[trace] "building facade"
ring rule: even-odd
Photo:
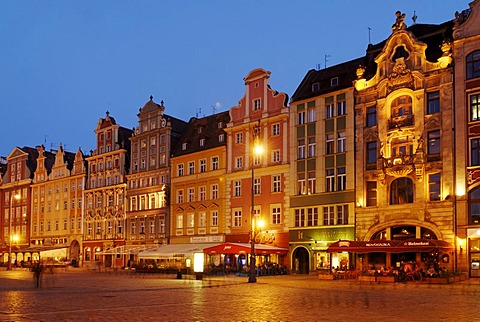
[[[291,218],[290,233],[290,252],[293,264],[292,271],[307,273],[314,270],[329,271],[331,267],[349,267],[353,261],[348,254],[339,253],[332,256],[326,252],[331,243],[340,239],[354,239],[355,180],[354,125],[354,94],[353,81],[355,77],[354,71],[360,62],[358,59],[321,70],[312,70],[308,72],[292,97],[290,118],[291,132],[291,179],[290,214]]]
[[[456,201],[456,227],[457,243],[456,252],[458,259],[458,270],[468,272],[470,276],[479,277],[480,273],[480,143],[480,129],[479,125],[480,117],[480,1],[471,2],[468,9],[456,14],[453,36],[453,56],[455,68],[454,75],[455,90],[454,94],[456,111],[454,120],[455,134],[455,150],[456,166],[454,176],[454,188],[452,195]]]
[[[454,269],[454,204],[452,196],[454,192],[453,123],[454,112],[453,99],[453,74],[451,53],[452,21],[437,25],[415,24],[407,28],[403,20],[405,16],[398,12],[391,36],[379,44],[369,45],[364,63],[357,69],[355,114],[356,130],[356,210],[355,234],[357,241],[370,241],[370,245],[391,247],[397,241],[411,240],[411,250],[399,254],[394,250],[371,252],[365,251],[358,257],[358,267],[365,269],[376,269],[400,266],[408,262],[428,268],[432,265]],[[436,248],[435,253],[421,252],[419,247],[438,240],[446,242],[443,247]]]
[[[32,251],[39,253],[39,257],[33,257],[34,260],[42,260],[54,262],[70,260],[76,265],[81,260],[81,252],[83,221],[83,194],[86,176],[86,164],[83,153],[79,148],[76,154],[64,151],[61,145],[57,151],[46,151],[41,145],[37,161],[37,165],[31,187],[32,203],[32,210],[30,227],[31,231],[30,246]]]
[[[126,219],[127,223],[127,247],[132,250],[139,246],[150,248],[160,244],[167,244],[169,240],[169,203],[170,184],[171,178],[170,174],[171,152],[179,140],[186,126],[185,122],[164,114],[165,108],[162,100],[161,104],[154,103],[152,95],[149,101],[138,111],[138,125],[135,129],[133,135],[130,139],[131,149],[130,172],[127,176],[128,185],[127,190],[127,196],[128,202]],[[136,261],[137,257],[131,259]]]
[[[86,159],[88,163],[88,170],[86,186],[84,193],[84,219],[83,242],[83,263],[88,266],[95,265],[100,262],[103,267],[122,267],[128,264],[131,254],[121,250],[117,251],[118,247],[125,246],[126,202],[126,177],[128,173],[130,162],[130,139],[132,131],[118,125],[113,117],[107,112],[105,118],[100,118],[94,132],[96,136],[96,148]]]
[[[252,238],[256,239],[254,243],[288,249],[288,228],[290,224],[289,207],[290,176],[289,165],[289,120],[288,95],[271,89],[269,82],[271,72],[259,68],[250,71],[244,79],[245,85],[245,93],[236,106],[230,108],[230,120],[226,129],[227,137],[226,192],[227,196],[226,215],[226,241],[234,243],[250,243]],[[286,253],[270,254],[261,259],[258,263],[273,262],[283,265],[288,265],[288,259]],[[263,152],[259,155],[254,155],[254,149],[257,144],[262,147]],[[252,236],[252,225],[262,221],[265,227],[254,227],[255,236]],[[245,265],[246,261],[245,253],[235,259]]]

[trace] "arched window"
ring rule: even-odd
[[[391,117],[411,116],[412,114],[412,99],[409,95],[405,95],[397,98],[392,102],[391,107]]]
[[[478,187],[469,192],[469,223],[472,224],[476,224],[480,223],[480,187]]]
[[[407,178],[399,178],[394,180],[391,184],[390,199],[390,205],[398,204],[413,203],[413,194],[414,188],[412,179]]]
[[[480,77],[480,50],[477,50],[467,55],[466,60],[466,69],[467,77],[465,78],[470,79]]]

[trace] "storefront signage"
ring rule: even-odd
[[[428,246],[431,244],[428,241],[426,242],[406,242],[405,245],[408,246]]]
[[[198,236],[196,237],[191,237],[190,239],[190,243],[211,243],[216,242],[220,243],[224,242],[224,236]]]
[[[365,245],[365,246],[370,247],[389,247],[392,245],[388,242],[376,242],[368,243],[368,241]]]

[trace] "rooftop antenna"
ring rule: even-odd
[[[371,44],[371,30],[373,30],[369,27],[367,28],[368,30],[368,44]]]
[[[45,134],[44,137],[44,145],[46,145],[48,135]]]
[[[196,118],[200,117],[199,116],[200,113],[201,115],[201,107],[199,108],[197,108],[196,113]]]
[[[327,67],[327,63],[328,59],[326,58],[331,57],[331,55],[325,54],[324,61],[324,66],[325,70]]]
[[[319,63],[317,64],[316,65],[316,69],[317,71],[321,69],[321,64]]]
[[[416,21],[418,17],[416,14],[415,10],[414,13],[412,17],[413,23],[414,24],[416,24]]]
[[[212,106],[213,114],[216,114],[216,106],[214,105]]]

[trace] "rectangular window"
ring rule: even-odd
[[[177,174],[179,177],[184,175],[184,165],[182,164],[178,164],[177,167]]]
[[[341,206],[337,206],[337,225],[347,225],[348,223],[348,205],[339,205]]]
[[[273,207],[272,210],[271,216],[271,220],[272,224],[281,224],[281,211],[280,207]]]
[[[329,118],[333,118],[334,116],[334,105],[332,104],[328,104],[325,106],[325,110],[326,114],[325,114],[327,119]]]
[[[194,213],[188,213],[187,216],[187,228],[194,228],[195,217]]]
[[[204,186],[202,186],[198,188],[198,193],[200,201],[205,201],[205,200],[207,197],[207,188]]]
[[[298,153],[297,158],[300,159],[304,159],[305,157],[305,149],[306,151],[305,143],[305,139],[301,139],[299,140],[298,141]]]
[[[281,190],[281,176],[279,175],[273,175],[272,178],[272,192],[280,192]]]
[[[272,162],[273,162],[277,163],[281,161],[280,156],[280,150],[276,150],[272,151]]]
[[[243,157],[236,157],[235,160],[235,168],[239,169],[243,168]]]
[[[314,108],[310,109],[308,109],[308,122],[315,122],[316,120],[316,109]]]
[[[305,227],[306,225],[305,210],[303,209],[296,209],[295,212],[295,227]]]
[[[371,127],[377,125],[377,117],[376,106],[367,108],[366,113],[366,125],[367,127]]]
[[[241,195],[241,182],[242,181],[238,180],[234,182],[234,196],[236,197],[240,197]]]
[[[219,168],[219,158],[217,157],[212,157],[211,161],[212,163],[212,170],[218,170]]]
[[[211,226],[216,227],[214,226],[218,226],[218,211],[214,210],[215,211],[211,211]]]
[[[316,153],[316,144],[315,137],[309,137],[308,140],[308,158],[312,158],[315,157]]]
[[[280,135],[280,124],[278,123],[272,125],[272,136],[275,136]]]
[[[366,145],[366,162],[367,166],[372,165],[376,165],[377,159],[377,142],[375,141],[371,141],[373,142],[367,142]]]
[[[261,108],[261,100],[259,99],[254,99],[253,102],[253,110],[260,110]]]
[[[198,217],[198,227],[206,227],[206,213],[204,212],[199,212]]]
[[[200,162],[200,171],[201,173],[206,172],[206,159],[201,159]]]
[[[376,206],[377,204],[377,182],[375,181],[367,181],[366,188],[367,189],[366,194],[366,206]]]
[[[194,202],[195,198],[195,189],[193,188],[188,188],[188,202]]]
[[[337,116],[345,115],[346,113],[346,102],[344,101],[339,101],[341,102],[337,102]]]
[[[344,132],[338,132],[337,135],[337,153],[342,153],[346,152],[346,133]]]
[[[183,214],[178,214],[177,217],[176,224],[176,228],[179,229],[183,229],[183,224],[184,226],[183,219]]]
[[[439,155],[440,153],[440,131],[438,130],[434,130],[436,131],[432,131],[428,132],[428,146],[427,151],[428,155]]]
[[[435,92],[431,92],[427,93],[427,114],[432,114],[439,113],[440,111],[440,96],[439,91],[433,91]]]
[[[261,179],[259,178],[255,178],[254,181],[253,192],[254,190],[254,195],[259,195],[261,192]]]
[[[328,225],[334,225],[335,221],[335,217],[334,206],[330,206],[328,207],[323,207],[323,225],[327,226]]]
[[[326,153],[327,155],[335,153],[334,152],[334,134],[327,134],[326,137]]]
[[[470,101],[469,99],[470,107],[470,113],[471,117],[470,121],[479,121],[480,119],[480,94],[473,94],[475,95],[470,95]]]
[[[476,166],[480,165],[480,138],[470,139],[470,145],[471,145],[470,149],[471,157],[470,155],[471,160],[470,165],[472,166]]]
[[[432,201],[440,201],[441,199],[440,192],[441,176],[440,172],[435,174],[430,174],[429,177],[429,200]]]
[[[242,225],[242,211],[240,210],[235,210],[234,213],[233,223],[233,227],[241,227]]]
[[[240,144],[243,143],[243,133],[236,133],[235,138],[235,142],[236,144]]]
[[[327,169],[326,172],[326,192],[331,192],[335,191],[335,180],[334,169]]]
[[[316,178],[315,173],[313,170],[312,172],[308,172],[308,194],[312,194],[316,193]]]
[[[181,190],[177,190],[177,203],[179,204],[183,203],[184,199],[183,198],[183,190],[179,189]]]
[[[218,186],[217,184],[213,184],[212,186],[211,184],[211,199],[216,200],[214,199],[218,199]]]
[[[318,226],[318,208],[314,207],[316,208],[307,208],[307,226],[311,227],[314,226]]]
[[[338,168],[337,169],[337,191],[341,191],[346,190],[346,168],[344,167],[340,167]]]
[[[301,111],[303,112],[298,112],[297,115],[298,121],[297,119],[298,123],[296,124],[301,125],[305,124],[305,111]]]
[[[190,161],[188,164],[189,170],[189,174],[191,175],[195,174],[195,163],[194,161]]]
[[[298,185],[298,193],[299,195],[304,194],[306,194],[306,180],[305,173],[299,173],[298,176],[298,181],[297,179]]]

